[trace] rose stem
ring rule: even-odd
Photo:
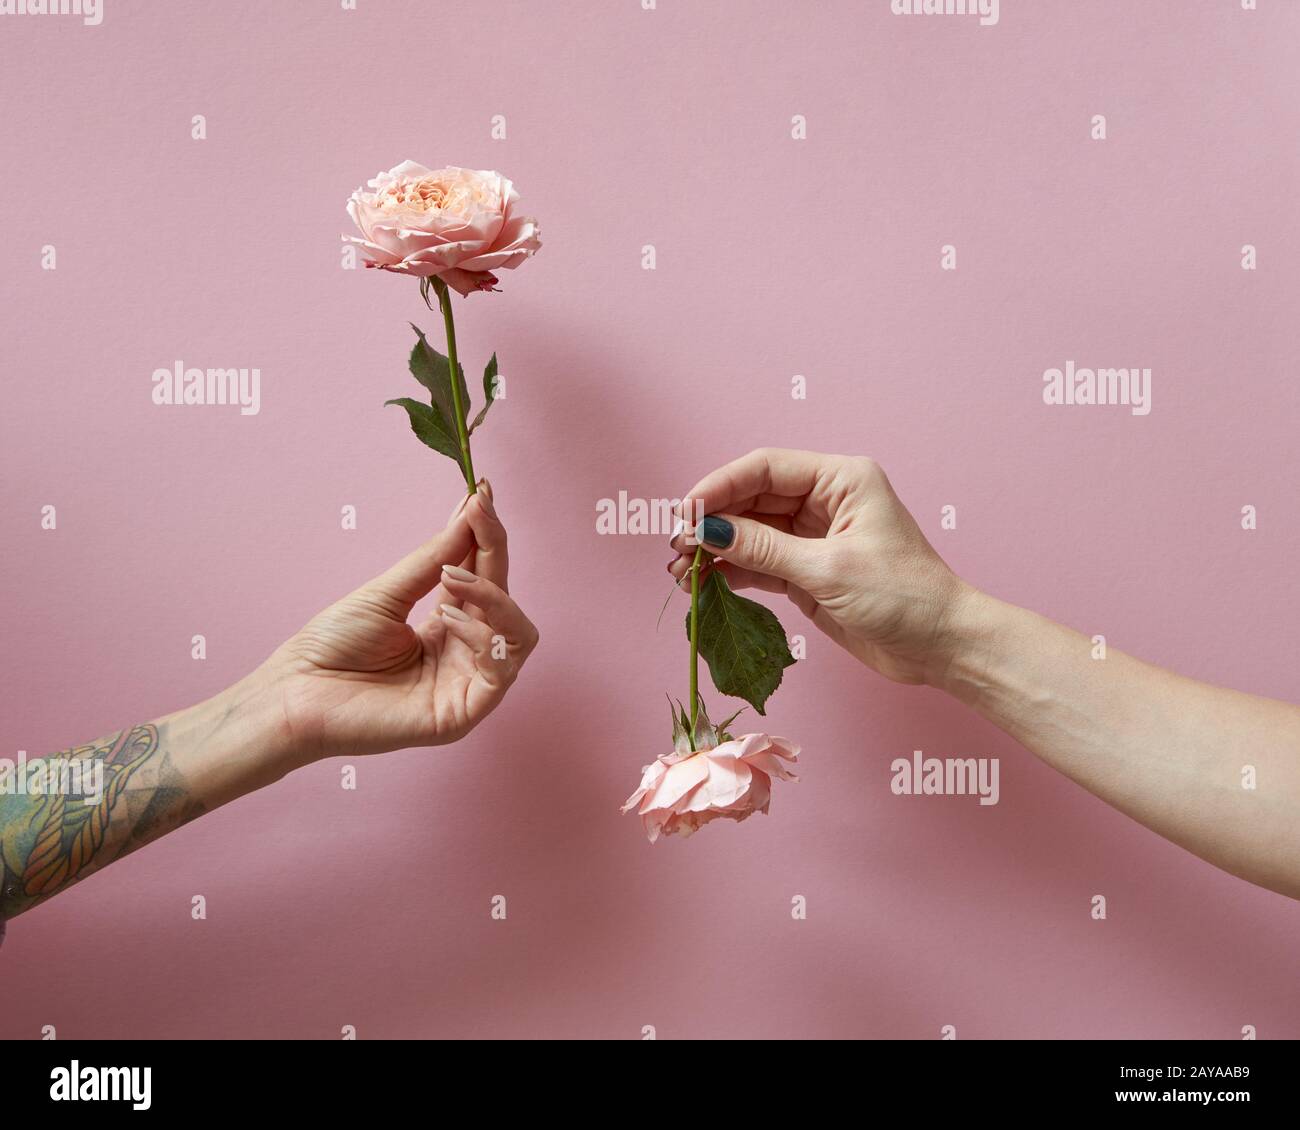
[[[704,546],[699,544],[696,549],[690,570],[691,581],[690,630],[690,694],[691,702],[689,739],[692,751],[695,751],[695,732],[698,713],[698,660],[699,572]]]
[[[462,467],[470,494],[476,493],[476,482],[465,419],[465,412],[460,393],[461,382],[458,361],[453,314],[449,289],[443,281],[435,276],[431,278],[430,282],[438,297],[444,320],[455,420],[462,458]]]

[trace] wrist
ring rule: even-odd
[[[939,629],[940,645],[926,675],[926,683],[949,694],[968,705],[975,705],[991,685],[992,662],[1003,634],[1006,605],[963,582],[950,604]]]
[[[287,708],[290,677],[270,660],[218,696],[230,711],[229,716],[259,751],[263,763],[280,777],[317,759],[294,729]]]
[[[286,719],[278,679],[273,671],[260,668],[209,699],[159,720],[160,726],[165,723],[172,742],[181,749],[206,749],[214,753],[225,770],[221,775],[238,793],[272,783],[311,759],[302,757]]]

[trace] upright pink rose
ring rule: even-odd
[[[786,739],[751,733],[693,753],[681,750],[658,757],[654,763],[644,768],[640,786],[622,807],[624,814],[636,808],[651,843],[661,835],[688,835],[717,817],[741,821],[755,811],[768,812],[772,778],[798,780],[784,762],[796,763],[799,749]]]
[[[433,171],[408,160],[369,181],[366,189],[357,189],[348,202],[348,212],[363,235],[342,237],[359,248],[369,266],[413,276],[440,278],[461,294],[494,289],[498,280],[493,271],[515,268],[541,247],[537,222],[516,212],[518,195],[508,179],[495,172],[449,168]]]

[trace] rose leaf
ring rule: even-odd
[[[698,651],[706,660],[714,684],[721,694],[743,698],[761,715],[765,714],[764,703],[781,683],[783,669],[794,663],[783,627],[774,613],[763,605],[734,593],[723,576],[715,569],[700,582]],[[690,616],[687,612],[686,625],[689,637]]]
[[[443,418],[454,425],[455,417],[454,399],[451,387],[451,370],[449,359],[431,346],[422,330],[412,323],[412,329],[417,333],[417,340],[410,354],[409,367],[414,378],[429,391],[433,405],[440,410]],[[467,417],[470,403],[462,366],[458,366],[459,390],[463,412],[462,421]]]
[[[412,431],[425,445],[453,459],[464,471],[458,439],[451,424],[439,409],[409,398],[398,398],[385,401],[385,406],[397,404],[406,410]]]
[[[470,435],[484,421],[489,409],[496,398],[498,365],[497,359],[494,352],[484,372],[483,383],[485,402],[468,429]]]

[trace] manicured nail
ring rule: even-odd
[[[708,515],[699,524],[700,541],[714,548],[725,549],[731,545],[735,536],[735,528],[731,522],[721,517]]]
[[[667,564],[666,569],[671,573],[675,565],[682,560],[683,554],[678,554]]]
[[[448,604],[441,604],[440,611],[445,618],[460,621],[467,622],[471,621],[472,617],[460,609]]]
[[[492,496],[492,489],[490,483],[485,479],[481,479],[478,485],[479,488],[477,492],[481,499],[481,504],[484,511],[491,517],[496,517],[496,513]]]
[[[458,566],[446,563],[443,567],[443,574],[461,582],[472,582],[478,579],[477,575],[470,571]]]

